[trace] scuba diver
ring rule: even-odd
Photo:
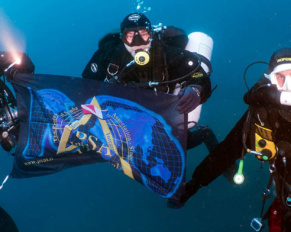
[[[213,42],[211,38],[205,34],[200,32],[195,32],[187,36],[184,30],[174,27],[165,27],[160,24],[157,26],[153,26],[148,18],[144,14],[134,13],[126,16],[121,23],[120,28],[120,33],[112,33],[108,34],[100,40],[98,49],[86,66],[82,74],[83,78],[93,79],[110,83],[115,83],[135,87],[145,88],[177,95],[179,99],[177,111],[182,114],[188,114],[188,128],[187,149],[190,149],[204,142],[210,151],[213,149],[218,142],[214,134],[209,127],[199,127],[195,130],[189,130],[196,126],[199,119],[202,105],[210,97],[212,92],[211,87],[210,74],[212,70],[210,61],[212,52]],[[168,201],[168,207],[174,208],[175,203]]]
[[[177,94],[179,98],[178,109],[180,113],[188,113],[192,111],[199,105],[205,102],[211,96],[211,85],[210,81],[211,65],[209,59],[200,54],[184,50],[188,42],[188,37],[184,31],[174,27],[152,26],[148,18],[144,14],[134,13],[126,16],[121,23],[120,28],[121,33],[112,33],[105,36],[99,43],[99,48],[86,66],[82,74],[83,78],[87,78],[112,83],[117,83],[129,86],[146,88],[173,94]]]
[[[273,179],[276,191],[276,197],[267,213],[263,217],[263,206],[260,217],[253,220],[251,226],[257,231],[261,231],[263,227],[262,219],[268,219],[269,231],[291,231],[291,48],[283,48],[273,53],[268,64],[269,67],[254,86],[245,94],[244,99],[245,103],[249,105],[248,110],[226,137],[199,165],[194,172],[191,179],[186,185],[186,190],[180,200],[181,206],[203,186],[206,186],[221,174],[238,159],[240,158],[239,169],[234,178],[235,183],[242,183],[244,179],[242,170],[243,166],[243,158],[246,153],[254,154],[256,158],[263,162],[265,161],[269,162],[270,180],[265,192],[263,202],[268,196],[270,187]]]
[[[8,213],[1,207],[0,208],[0,231],[3,232],[19,232],[19,231],[15,223]]]
[[[17,142],[19,131],[19,124],[17,110],[17,105],[16,100],[14,95],[10,89],[5,82],[5,77],[2,81],[0,78],[0,134],[1,146],[5,151],[10,152],[15,146]],[[23,53],[7,52],[0,52],[0,77],[4,77],[7,73],[12,76],[17,72],[26,73],[34,73],[35,66],[27,55]],[[4,209],[0,206],[0,232],[17,232],[19,231],[14,221]]]
[[[17,109],[17,103],[14,95],[10,89],[5,82],[5,77],[2,81],[0,78],[0,135],[1,145],[4,150],[9,152],[14,148],[16,144],[18,139],[19,129],[19,125]],[[4,77],[5,75],[14,76],[16,72],[27,73],[33,73],[35,69],[35,66],[27,55],[23,53],[7,52],[0,52],[0,77]]]

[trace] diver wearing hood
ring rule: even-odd
[[[255,86],[244,96],[244,100],[247,104],[252,105],[260,105],[281,107],[283,105],[291,106],[291,56],[291,48],[283,48],[275,52],[270,59],[269,63],[269,67],[267,71],[263,75]]]
[[[117,83],[125,85],[151,89],[168,93],[173,93],[177,85],[183,83],[179,93],[180,101],[178,109],[180,113],[188,113],[207,100],[211,94],[210,74],[211,70],[210,61],[206,62],[209,66],[209,72],[200,67],[201,60],[206,58],[185,50],[188,40],[188,36],[179,29],[173,27],[165,28],[152,26],[148,18],[144,14],[136,13],[126,15],[120,26],[120,33],[112,33],[105,36],[99,43],[99,48],[88,63],[82,74],[83,78],[87,78],[112,83]]]
[[[256,84],[245,94],[244,99],[249,106],[247,111],[226,137],[198,166],[193,173],[192,178],[186,185],[186,190],[180,200],[181,206],[203,186],[207,186],[209,184],[219,176],[238,159],[241,158],[238,173],[242,182],[244,178],[242,170],[243,164],[243,158],[246,153],[254,154],[261,161],[268,161],[270,165],[270,175],[274,180],[276,187],[276,199],[267,213],[264,218],[268,218],[269,226],[269,231],[291,231],[291,129],[290,104],[291,98],[289,94],[291,93],[290,85],[291,67],[291,48],[283,48],[275,52],[271,57],[269,63],[269,67]],[[262,214],[258,221],[257,218],[252,225],[256,231],[261,231],[262,222]],[[281,230],[273,229],[279,225]],[[274,217],[275,210],[278,216]],[[236,181],[240,180],[233,178]]]

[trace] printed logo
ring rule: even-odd
[[[197,72],[193,73],[191,77],[194,78],[204,77],[202,76],[204,75],[200,72]]]
[[[277,64],[278,63],[286,61],[291,61],[291,58],[287,57],[285,58],[281,58],[277,60]]]
[[[138,14],[133,14],[129,16],[128,19],[128,20],[133,21],[137,21],[142,17]]]
[[[98,69],[98,65],[96,63],[92,63],[91,66],[91,70],[93,73],[97,73]]]
[[[90,150],[100,154],[105,159],[111,159],[114,155],[118,161],[111,164],[118,169],[121,168],[125,174],[132,178],[133,178],[132,170],[130,164],[133,158],[133,154],[134,148],[131,144],[131,137],[126,125],[119,119],[115,113],[113,115],[109,115],[107,110],[102,110],[96,98],[94,96],[92,100],[89,104],[81,105],[82,110],[74,108],[69,112],[64,112],[60,114],[55,114],[53,119],[54,123],[53,130],[53,140],[58,143],[57,155],[68,152],[77,152],[80,154]],[[95,115],[97,119],[93,119]]]

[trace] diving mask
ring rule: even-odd
[[[128,30],[123,33],[122,40],[124,43],[131,47],[135,46],[146,45],[150,43],[150,38],[151,38],[149,29],[144,28],[140,28],[142,29],[134,30]]]
[[[269,79],[270,80],[272,84],[276,85],[279,91],[291,91],[291,64],[289,63],[285,63],[287,64],[282,64],[275,67],[273,71],[268,75],[269,74],[265,74],[265,77]]]

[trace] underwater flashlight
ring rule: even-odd
[[[243,162],[245,161],[241,160],[240,159],[239,167],[237,173],[235,174],[233,179],[236,184],[242,184],[244,181],[244,176],[242,172],[243,170]]]
[[[22,61],[18,58],[17,57],[16,61],[9,65],[9,66],[3,71],[6,72],[12,67],[16,64],[20,64],[21,62]]]
[[[14,63],[19,65],[21,63],[21,59],[19,58],[17,58]]]
[[[146,65],[149,61],[150,60],[149,53],[145,51],[141,50],[138,50],[136,53],[134,59],[136,64],[137,63],[139,65]]]

